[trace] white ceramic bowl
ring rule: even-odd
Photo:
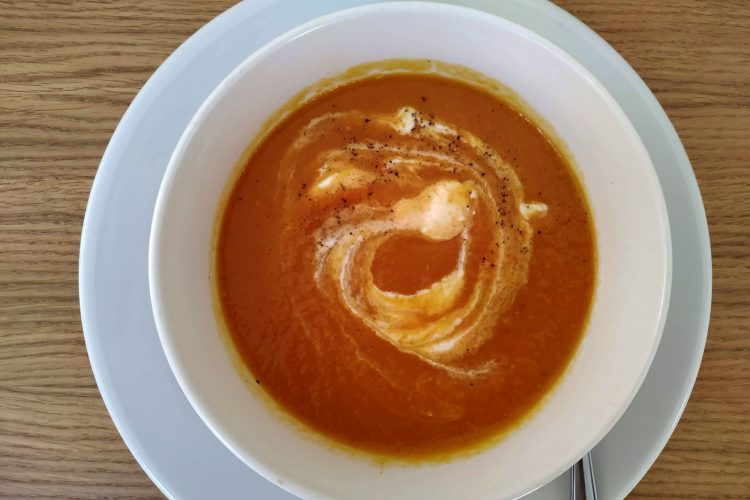
[[[513,498],[530,491],[562,473],[604,436],[629,405],[643,379],[658,345],[666,315],[671,277],[671,245],[665,205],[655,172],[644,147],[622,110],[592,75],[559,48],[525,28],[487,13],[440,4],[410,2],[374,5],[345,11],[313,21],[284,35],[249,57],[216,88],[194,117],[177,146],[160,189],[152,227],[149,258],[151,298],[161,341],[174,374],[197,413],[220,439],[248,465],[291,492],[306,497],[373,498]],[[218,204],[230,174],[243,151],[268,117],[302,88],[357,64],[392,58],[434,59],[470,67],[510,87],[552,126],[574,157],[589,196],[597,232],[598,282],[590,324],[580,347],[563,378],[536,413],[498,445],[478,454],[447,463],[418,466],[377,466],[369,460],[330,448],[289,424],[243,384],[218,333],[209,278],[212,235]]]

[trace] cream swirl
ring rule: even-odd
[[[362,112],[330,113],[311,120],[296,139],[282,170],[284,185],[292,185],[304,178],[302,162],[315,163],[315,176],[301,183],[301,192],[287,192],[285,208],[296,198],[303,198],[322,215],[306,223],[314,252],[293,251],[293,258],[312,257],[312,280],[324,295],[393,346],[457,376],[477,376],[492,369],[492,361],[472,365],[463,361],[491,337],[500,315],[508,309],[527,279],[532,240],[531,219],[546,214],[546,204],[524,202],[522,185],[513,168],[485,143],[471,133],[441,122],[412,108],[403,108],[393,115],[373,115]],[[373,265],[377,252],[387,240],[399,235],[415,236],[431,241],[461,240],[454,269],[430,285],[411,294],[380,289],[374,280]],[[287,214],[287,223],[290,228],[304,213],[294,210]]]

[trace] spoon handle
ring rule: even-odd
[[[594,477],[594,473],[592,459],[589,452],[571,468],[571,500],[597,500],[597,495]]]

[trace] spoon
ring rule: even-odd
[[[597,497],[592,459],[590,453],[588,453],[578,461],[571,469],[571,500],[597,500]]]

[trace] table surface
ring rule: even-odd
[[[115,430],[95,384],[84,345],[78,308],[77,267],[81,226],[91,184],[104,149],[123,112],[148,77],[181,42],[233,2],[221,0],[186,3],[182,1],[54,2],[0,0],[0,307],[0,497],[157,498],[162,496],[136,463]],[[691,159],[706,206],[713,250],[714,298],[707,346],[696,386],[680,423],[661,456],[630,497],[635,498],[750,498],[750,82],[750,1],[686,0],[559,0],[559,4],[593,28],[618,50],[645,80],[672,119]]]

